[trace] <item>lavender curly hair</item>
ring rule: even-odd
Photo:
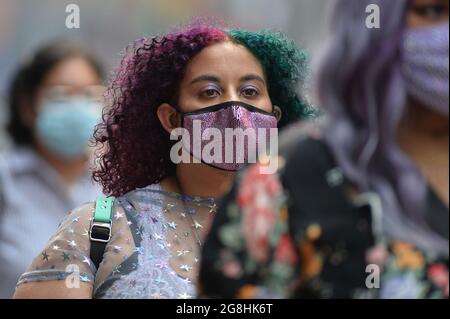
[[[158,182],[165,177],[174,174],[174,165],[170,159],[170,149],[174,142],[170,140],[169,135],[163,128],[156,115],[157,107],[164,102],[177,103],[178,87],[183,75],[184,70],[189,61],[204,48],[214,43],[228,39],[249,49],[262,64],[268,84],[269,95],[273,103],[280,106],[284,115],[278,126],[282,127],[298,119],[315,115],[313,111],[296,92],[303,79],[306,68],[306,54],[291,41],[280,33],[269,31],[252,32],[241,30],[227,30],[214,24],[196,20],[187,26],[164,35],[139,39],[126,49],[120,65],[109,85],[107,92],[107,101],[102,123],[97,127],[94,136],[96,143],[103,146],[97,159],[98,168],[93,173],[94,180],[101,183],[105,194],[119,196],[133,189]]]
[[[397,142],[396,135],[399,124],[406,110],[407,102],[407,95],[401,71],[401,53],[400,46],[406,21],[407,0],[336,0],[332,8],[331,26],[332,36],[328,44],[317,79],[317,92],[320,103],[324,108],[328,118],[324,132],[325,140],[332,150],[346,177],[362,191],[371,191],[379,195],[383,209],[382,221],[384,234],[389,237],[409,241],[424,249],[432,252],[448,254],[449,250],[448,241],[430,228],[426,221],[425,201],[427,194],[427,188],[425,180],[409,157],[401,149]],[[377,4],[380,9],[380,29],[370,29],[365,27],[366,7],[370,4]]]

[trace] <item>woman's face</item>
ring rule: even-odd
[[[444,22],[448,22],[449,18],[449,0],[410,0],[410,6],[407,13],[407,23],[408,27],[416,28],[417,27],[423,27]]]
[[[94,68],[84,58],[78,57],[72,57],[64,60],[53,67],[44,78],[40,86],[34,99],[32,108],[26,107],[22,109],[22,117],[29,127],[34,127],[37,116],[40,112],[43,104],[48,101],[69,99],[75,97],[85,97],[100,102],[104,91],[104,87],[101,83],[101,78]]]
[[[224,102],[229,101],[239,101],[247,103],[266,111],[272,112],[272,104],[269,96],[265,77],[262,66],[249,50],[242,46],[229,41],[225,41],[206,47],[190,61],[186,68],[184,76],[180,84],[178,104],[182,111],[187,112],[193,111]]]
[[[33,133],[33,144],[38,151],[62,160],[73,160],[84,159],[90,137],[101,113],[101,99],[103,90],[101,84],[101,78],[91,64],[83,58],[71,57],[64,60],[54,66],[46,75],[39,87],[31,107],[23,108],[23,117]]]
[[[93,67],[84,59],[80,57],[73,57],[65,60],[56,65],[47,75],[44,79],[37,96],[37,105],[39,105],[46,100],[59,99],[67,99],[75,97],[82,97],[97,100],[101,99],[105,88],[101,84],[101,79]]]

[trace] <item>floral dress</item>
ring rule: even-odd
[[[344,195],[345,180],[338,167],[327,165],[325,144],[317,138],[307,137],[296,146],[294,156],[279,158],[279,171],[274,175],[261,174],[259,164],[253,165],[238,176],[232,191],[223,201],[204,246],[199,289],[201,297],[251,298],[447,298],[449,291],[448,253],[443,255],[429,253],[421,250],[410,243],[393,239],[385,240],[377,235],[376,218],[368,205],[357,207],[348,201]],[[448,240],[448,208],[430,191],[428,201],[430,212],[437,216]]]
[[[27,270],[19,279],[18,285],[33,282],[56,280],[63,280],[70,286],[75,286],[75,280],[93,285],[93,298],[180,298],[185,299],[196,297],[195,283],[197,279],[201,239],[201,231],[209,226],[202,218],[215,213],[216,205],[214,198],[182,196],[176,193],[163,191],[157,183],[149,186],[132,191],[116,199],[113,207],[112,224],[112,237],[106,247],[102,261],[97,270],[90,257],[89,227],[93,216],[94,204],[86,204],[72,211],[61,224],[58,230]]]

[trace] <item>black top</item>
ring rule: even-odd
[[[365,298],[369,297],[394,298],[448,297],[448,256],[432,256],[409,243],[393,240],[383,244],[379,244],[372,230],[373,223],[372,206],[367,203],[357,207],[345,194],[348,184],[327,146],[319,139],[307,138],[300,141],[285,153],[285,166],[275,175],[261,175],[256,165],[250,167],[239,175],[231,192],[225,197],[212,226],[207,242],[204,246],[200,276],[200,295],[208,297],[243,297],[248,298],[271,297],[334,298]],[[449,225],[448,209],[429,187],[427,203],[427,222],[439,233],[448,239]],[[368,275],[373,274],[373,268],[365,268],[370,264],[376,265],[381,272],[380,283]]]

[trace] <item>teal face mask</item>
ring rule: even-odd
[[[54,153],[66,159],[73,159],[84,155],[87,148],[95,126],[99,121],[101,114],[101,108],[99,104],[91,100],[79,98],[73,98],[60,101],[48,101],[43,104],[37,118],[36,127],[36,134],[41,144]]]

